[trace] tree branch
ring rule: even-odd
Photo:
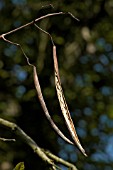
[[[57,165],[54,164],[54,162],[59,163],[63,165],[72,169],[73,170],[77,170],[77,168],[72,164],[66,161],[65,161],[57,156],[44,149],[40,148],[33,139],[29,136],[17,125],[16,124],[9,121],[5,120],[1,118],[0,119],[0,125],[4,126],[10,129],[10,131],[11,129],[13,133],[20,137],[23,141],[24,142],[31,147],[34,152],[47,164],[49,165],[49,169],[53,170],[60,169]]]
[[[35,23],[33,22],[36,22],[42,19],[46,18],[50,16],[59,15],[64,14],[66,13],[60,12],[56,13],[54,13],[45,15],[32,21],[17,28],[8,32],[1,35],[0,38],[3,38],[5,36],[15,32],[24,28],[33,24]]]
[[[10,129],[11,131],[12,129],[12,132],[19,136],[26,144],[30,146],[37,155],[46,163],[50,166],[52,170],[53,170],[57,169],[55,167],[55,165],[51,159],[49,158],[48,157],[41,149],[32,138],[27,135],[21,128],[14,123],[8,121],[1,118],[0,119],[0,124]]]
[[[38,21],[46,18],[52,16],[59,15],[63,15],[68,14],[69,15],[76,20],[79,21],[76,17],[72,16],[74,15],[69,12],[65,13],[66,12],[58,12],[56,13],[51,13],[40,17],[32,21],[17,28],[8,32],[1,35],[0,34],[0,38],[3,38],[5,36],[15,32],[22,29],[35,23],[35,22],[39,22]]]
[[[47,154],[46,155],[52,159],[57,163],[63,164],[65,166],[69,168],[71,168],[71,170],[78,170],[73,164],[66,161],[61,158],[60,158],[57,156],[48,151],[42,150],[45,151],[43,152]]]

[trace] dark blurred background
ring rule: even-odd
[[[13,45],[7,43],[0,39],[0,117],[16,123],[30,136],[36,141],[39,146],[49,150],[53,153],[59,156],[65,160],[69,161],[76,165],[79,170],[113,170],[113,79],[113,0],[89,0],[85,1],[69,0],[46,1],[34,0],[0,0],[0,34],[5,33],[37,18],[48,13],[61,11],[68,12],[72,12],[74,16],[80,19],[79,23],[68,15],[60,15],[47,18],[37,23],[40,27],[47,31],[52,35],[57,48],[57,52],[62,85],[67,102],[80,140],[88,155],[88,158],[84,157],[77,148],[66,143],[56,134],[50,126],[39,103],[34,86],[32,74],[32,69],[28,66],[24,57],[20,49]],[[59,128],[63,131],[66,136],[70,137],[62,116],[56,93],[54,82],[54,71],[52,55],[52,46],[49,37],[35,28],[33,25],[5,37],[10,40],[21,44],[24,50],[32,63],[36,65],[43,94],[48,108],[52,117]],[[27,170],[40,170],[45,169],[45,165],[43,163],[23,141],[16,137],[16,142],[4,142],[0,141],[0,170],[12,170],[15,165],[19,162],[24,161]],[[0,137],[9,138],[15,138],[14,134],[4,127],[0,126]],[[54,8],[45,5],[53,4]],[[61,166],[63,170],[67,169],[65,167]]]

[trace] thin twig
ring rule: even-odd
[[[78,21],[81,21],[79,19],[74,16],[71,12],[67,12],[67,14],[68,14],[74,19]]]
[[[77,170],[77,168],[71,163],[62,159],[63,158],[60,158],[57,156],[53,154],[49,151],[42,150],[46,153],[46,155],[52,159],[53,161],[54,159],[54,162],[61,164],[69,168],[71,168],[71,170]]]
[[[33,24],[34,24],[34,20],[32,21],[17,28],[8,32],[1,35],[0,38],[2,38],[2,37],[10,34],[22,29]],[[63,12],[60,12],[56,13],[51,13],[40,17],[36,19],[35,18],[35,22],[39,22],[38,21],[46,18],[52,16],[56,15],[60,15],[65,14]]]
[[[40,20],[44,19],[48,17],[59,15],[63,15],[68,14],[73,18],[78,21],[79,21],[79,19],[75,17],[74,16],[72,13],[68,12],[67,13],[63,12],[58,12],[54,13],[51,13],[40,17],[28,23],[23,25],[8,32],[1,35],[0,34],[0,38],[6,37],[5,36],[20,30],[24,28],[33,24],[35,23],[33,22],[38,22]]]
[[[48,35],[50,37],[53,47],[55,45],[52,37],[51,34],[48,34],[50,33],[44,30],[36,24],[34,22],[34,26],[44,33]]]
[[[0,136],[0,140],[4,142],[15,142],[16,140],[15,139],[11,139],[1,138]]]

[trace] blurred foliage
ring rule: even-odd
[[[18,163],[14,169],[15,170],[24,170],[25,169],[24,164],[24,162],[19,162],[21,163]]]
[[[13,45],[7,43],[0,39],[0,117],[16,122],[22,129],[36,141],[39,146],[46,148],[64,159],[76,164],[77,168],[81,170],[113,170],[113,79],[113,0],[94,0],[81,1],[73,0],[42,1],[32,0],[0,0],[0,34],[7,32],[39,17],[48,13],[62,11],[70,11],[74,15],[80,19],[79,23],[67,15],[54,16],[43,20],[37,23],[41,27],[52,35],[57,48],[57,53],[62,84],[67,102],[81,142],[89,156],[86,158],[79,152],[77,148],[66,143],[56,135],[51,128],[45,117],[42,109],[37,98],[32,76],[32,69],[28,66],[24,57],[19,49]],[[54,73],[52,55],[52,46],[49,37],[32,26],[26,28],[5,37],[15,42],[20,43],[29,57],[31,62],[35,64],[37,67],[39,78],[43,93],[47,106],[54,120],[61,130],[68,136],[69,135],[62,117],[55,89],[54,80]],[[35,155],[31,149],[27,146],[17,137],[15,143],[7,143],[0,141],[0,170],[12,170],[18,162],[24,161],[26,169],[29,170],[46,169],[42,161]],[[13,134],[3,127],[0,127],[0,137],[12,138]],[[46,5],[51,3],[54,5],[54,8]],[[63,166],[62,169],[66,170]]]

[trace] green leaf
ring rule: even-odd
[[[14,169],[15,170],[24,170],[25,169],[24,162],[19,162],[21,163],[18,163]]]

